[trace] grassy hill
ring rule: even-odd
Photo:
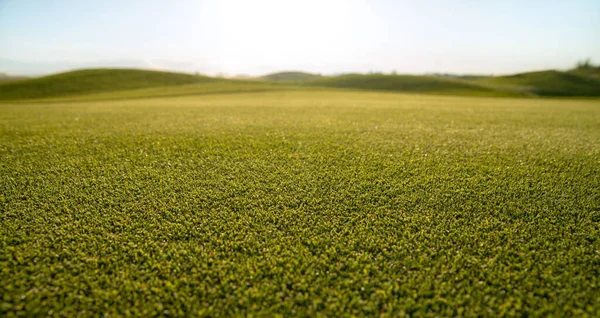
[[[292,81],[304,81],[317,79],[323,77],[320,75],[311,73],[292,71],[286,72],[281,72],[269,74],[264,76],[260,77],[260,79],[271,81],[285,81],[289,82]]]
[[[581,76],[592,77],[592,78],[600,80],[600,67],[587,67],[583,68],[577,68],[569,71],[569,73],[574,74]]]
[[[593,68],[586,70],[574,70],[566,72],[552,71],[530,72],[507,76],[489,77],[465,77],[459,78],[436,76],[395,75],[373,74],[351,74],[332,77],[325,77],[315,80],[305,82],[305,84],[317,86],[357,89],[379,90],[435,94],[484,96],[533,96],[556,97],[593,97],[600,96],[600,73],[598,69]]]
[[[0,82],[4,82],[21,80],[28,79],[28,77],[22,76],[17,76],[9,75],[4,73],[0,73]]]
[[[219,94],[249,93],[254,92],[307,90],[317,88],[311,88],[293,85],[281,85],[256,81],[232,80],[217,80],[207,82],[191,84],[153,87],[125,90],[85,94],[81,95],[71,95],[11,101],[20,103],[39,102],[88,101],[103,100],[136,99],[202,95]]]
[[[119,91],[153,87],[173,86],[216,81],[218,80],[208,77],[177,73],[129,69],[93,69],[74,71],[38,78],[15,82],[0,83],[0,100],[38,99],[43,98]]]
[[[507,76],[484,78],[473,82],[492,86],[499,90],[527,93],[537,96],[582,96],[587,97],[600,96],[600,78],[592,76],[594,73],[584,73],[575,70],[567,72],[562,72],[551,70],[547,71],[531,72]]]
[[[319,88],[335,88],[431,94],[474,96],[557,96],[568,97],[573,96],[591,97],[600,96],[600,73],[596,68],[582,70],[578,69],[566,72],[548,71],[524,73],[510,76],[460,78],[444,76],[392,75],[376,74],[349,74],[337,76],[324,76],[300,72],[279,72],[262,77],[263,81],[226,79],[177,73],[129,69],[96,69],[75,71],[38,78],[6,82],[0,82],[0,101],[49,101],[141,98],[223,93]]]
[[[495,89],[464,80],[431,76],[401,75],[367,74],[348,74],[334,77],[326,77],[308,82],[305,84],[317,86],[355,89],[378,90],[405,92],[445,94],[452,95],[472,95],[493,96],[500,95],[504,96],[511,95],[520,95],[519,93],[499,91]]]

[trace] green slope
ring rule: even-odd
[[[518,93],[501,91],[465,80],[428,76],[403,75],[363,74],[348,74],[344,75],[324,78],[306,82],[307,85],[327,87],[392,91],[405,92],[444,94],[452,95],[501,96],[522,95]]]
[[[293,71],[288,71],[286,72],[279,72],[270,74],[260,77],[260,79],[271,81],[284,81],[288,82],[299,81],[304,81],[316,79],[323,77],[317,74],[303,72]]]
[[[304,82],[304,85],[357,89],[379,90],[436,94],[484,96],[533,96],[556,97],[595,97],[600,96],[600,70],[595,68],[583,70],[574,70],[566,72],[551,71],[532,72],[506,76],[466,79],[430,76],[400,75],[368,74],[351,74],[332,77],[325,77],[318,79]]]
[[[589,97],[600,96],[600,78],[598,70],[574,70],[567,72],[547,71],[526,73],[509,76],[483,78],[465,79],[431,76],[370,74],[352,74],[324,77],[314,74],[299,72],[281,72],[262,77],[263,81],[223,79],[177,73],[127,69],[94,69],[69,72],[45,77],[0,83],[0,101],[43,101],[115,99],[191,95],[232,92],[230,93],[305,88],[335,88],[388,91],[414,93],[475,96],[542,96]]]
[[[38,78],[14,82],[0,83],[0,100],[10,100],[35,99],[65,96],[118,91],[152,87],[171,86],[207,82],[217,80],[209,77],[177,73],[128,69],[93,69],[74,71]]]
[[[569,73],[587,77],[591,77],[595,79],[600,80],[600,67],[588,67],[586,68],[577,68],[569,71]]]
[[[9,75],[4,73],[0,73],[0,82],[2,82],[15,81],[28,79],[28,77],[22,76],[17,76]]]
[[[527,93],[538,96],[557,96],[572,97],[576,96],[589,97],[600,96],[600,79],[591,74],[585,74],[576,71],[562,72],[551,70],[547,71],[532,72],[506,76],[502,76],[482,79],[474,81],[483,85],[491,85],[500,90],[504,90]]]
[[[186,96],[216,94],[222,94],[245,93],[290,90],[307,90],[312,88],[293,85],[282,85],[257,81],[227,80],[217,80],[208,82],[171,86],[163,86],[126,90],[78,95],[71,95],[33,99],[11,100],[10,103],[53,102],[66,102],[104,100],[135,99]]]

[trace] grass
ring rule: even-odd
[[[537,96],[553,96],[570,97],[575,96],[596,97],[600,97],[600,78],[589,76],[593,73],[575,70],[570,72],[546,71],[534,72],[505,76],[486,78],[477,81],[483,83],[493,84],[500,88],[520,92],[528,93]]]
[[[280,91],[112,101],[0,105],[0,315],[133,315],[264,316],[407,316],[600,316],[600,104],[595,100],[562,100],[453,97],[320,90],[316,91]]]
[[[321,78],[321,76],[317,74],[308,73],[304,72],[290,71],[285,72],[279,72],[270,74],[260,77],[260,79],[270,81],[296,82],[301,82]]]
[[[424,93],[454,95],[479,96],[523,96],[519,93],[498,91],[491,87],[484,86],[464,80],[429,76],[406,75],[362,74],[348,74],[334,77],[328,77],[306,82],[305,84],[311,86],[316,86],[340,88],[347,88],[365,90],[378,90],[400,92]]]
[[[597,80],[600,80],[600,66],[595,66],[597,67],[586,67],[576,68],[569,71],[568,73],[589,77],[593,78]]]
[[[154,71],[126,69],[92,69],[75,71],[37,78],[12,82],[0,83],[0,101],[31,99],[54,98],[68,96],[74,96],[97,93],[102,93],[145,88],[171,86],[218,81],[209,77],[185,74]]]
[[[255,92],[287,90],[329,89],[362,90],[414,93],[421,94],[490,97],[600,97],[600,81],[597,70],[593,69],[580,69],[564,72],[549,71],[525,73],[511,76],[491,77],[469,77],[457,78],[434,76],[368,74],[351,74],[336,76],[324,76],[300,72],[283,72],[271,74],[255,79],[227,79],[178,73],[123,69],[96,69],[75,71],[39,78],[5,82],[0,82],[0,102],[31,102],[103,100],[213,94],[218,93]]]
[[[22,76],[14,76],[3,73],[0,73],[0,83],[2,82],[15,81],[28,79],[28,77]]]
[[[254,92],[308,90],[317,90],[320,88],[311,88],[291,85],[266,83],[258,81],[227,80],[183,85],[154,87],[99,93],[67,95],[56,97],[49,97],[37,99],[28,99],[12,101],[14,103],[34,103],[80,101],[116,100],[133,99],[141,99],[157,97],[171,97],[201,95],[243,93]]]
[[[600,79],[591,71],[579,71],[564,72],[552,71],[532,72],[506,76],[490,77],[456,78],[429,76],[408,75],[362,74],[350,74],[307,81],[303,84],[330,87],[375,90],[466,96],[528,97],[537,97],[541,96],[552,97],[600,97]]]

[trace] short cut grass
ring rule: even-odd
[[[406,316],[600,316],[600,105],[598,101],[448,97],[361,92],[319,91],[271,92],[74,103],[0,105],[0,316],[82,315],[195,316]]]

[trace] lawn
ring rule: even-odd
[[[100,312],[109,315],[244,316],[443,316],[600,316],[600,100],[576,100],[479,98],[317,90],[313,91],[278,91],[145,99],[0,105],[0,316],[23,315],[98,316]]]

